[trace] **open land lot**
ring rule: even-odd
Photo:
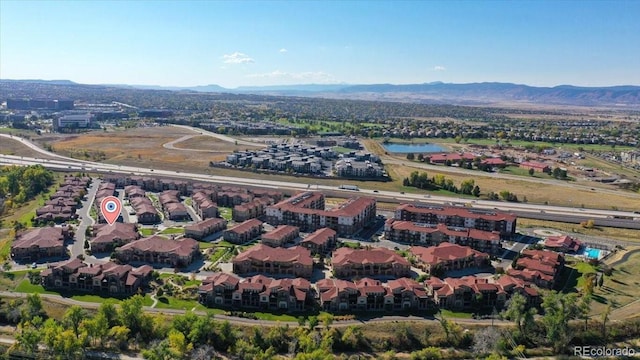
[[[233,143],[217,139],[210,136],[202,135],[198,135],[173,144],[174,147],[184,149],[205,150],[214,153],[220,153],[227,154],[237,150],[237,151],[241,151],[258,149],[260,148],[243,145],[236,145]]]
[[[549,228],[559,230],[566,232],[575,233],[589,236],[607,238],[625,241],[628,242],[636,242],[640,244],[640,230],[605,227],[597,227],[589,229],[583,227],[578,224],[574,224],[550,221],[533,219],[518,218],[517,223],[518,228]]]
[[[591,308],[591,315],[594,320],[600,320],[602,315],[606,310],[607,306],[611,305],[611,320],[622,320],[640,316],[640,247],[630,247],[619,251],[604,262],[613,268],[611,276],[605,275],[602,287],[595,286]],[[567,270],[569,274],[568,289],[575,285],[577,289],[582,289],[584,281],[583,274],[597,272],[600,268],[572,258],[567,258]]]
[[[104,162],[115,164],[156,168],[178,171],[189,171],[216,175],[289,181],[292,177],[278,174],[262,174],[231,169],[209,168],[209,162],[225,157],[222,148],[232,152],[235,144],[211,141],[220,150],[220,154],[204,155],[200,152],[194,152],[164,148],[162,145],[194,132],[188,130],[172,127],[151,127],[112,132],[95,132],[65,137],[52,143],[53,149],[60,154],[86,159],[87,154],[103,153]],[[631,210],[636,208],[638,199],[625,194],[601,193],[582,189],[507,179],[499,179],[477,175],[455,174],[444,171],[434,171],[428,170],[429,177],[440,173],[451,179],[457,184],[472,177],[484,195],[490,191],[498,193],[503,190],[509,190],[523,200],[525,196],[530,203],[546,203],[554,205],[577,206],[611,209],[613,203],[620,210]],[[387,165],[387,170],[393,181],[384,183],[378,182],[347,181],[339,179],[324,179],[296,177],[297,182],[335,186],[350,184],[387,191],[426,192],[422,190],[402,186],[402,180],[413,171],[421,169],[397,165]],[[385,154],[382,146],[374,141],[368,140],[364,142],[370,151]],[[615,188],[605,185],[593,184],[594,188],[604,186],[610,190]],[[430,192],[441,195],[455,195],[448,192]],[[195,136],[201,142],[206,142],[203,136]]]
[[[20,156],[42,158],[50,158],[44,155],[25,146],[17,140],[9,139],[3,137],[0,140],[0,154]]]

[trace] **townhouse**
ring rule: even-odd
[[[354,249],[346,247],[342,247],[333,252],[331,260],[334,275],[337,277],[389,276],[402,277],[410,275],[410,263],[404,258],[392,250],[384,248],[358,249]]]
[[[220,218],[210,218],[193,224],[185,226],[185,236],[198,240],[201,240],[210,235],[225,230],[227,226],[227,220]]]
[[[190,216],[187,209],[185,205],[181,203],[179,190],[166,190],[159,195],[159,201],[165,213],[167,218],[171,220],[178,221],[189,220]]]
[[[263,227],[263,223],[256,219],[251,219],[244,222],[224,231],[223,234],[223,239],[234,244],[241,244],[246,243],[255,239],[262,234]]]
[[[48,290],[69,291],[78,291],[89,292],[93,294],[103,294],[111,296],[124,296],[138,293],[140,289],[146,287],[150,281],[153,270],[151,266],[146,265],[135,268],[129,265],[121,265],[110,262],[102,264],[89,264],[83,263],[80,259],[76,258],[65,262],[57,264],[49,265],[48,268],[41,272],[41,283],[44,288]]]
[[[515,234],[516,228],[517,216],[512,214],[491,210],[460,207],[449,207],[437,205],[419,204],[402,204],[395,209],[394,220],[408,221],[416,223],[431,224],[444,224],[448,226],[467,228],[500,233],[501,237],[508,238]]]
[[[265,213],[266,207],[271,204],[271,199],[267,198],[256,198],[252,200],[252,201],[238,205],[235,205],[232,210],[232,217],[234,221],[239,222],[245,221],[249,219],[262,217]]]
[[[313,302],[313,295],[310,282],[306,279],[298,277],[294,278],[275,279],[261,275],[255,275],[240,282],[233,294],[233,303],[233,307],[288,311],[304,311],[310,308]]]
[[[200,254],[199,244],[196,240],[189,238],[183,238],[179,240],[169,239],[159,236],[153,236],[146,238],[142,238],[131,242],[115,249],[115,257],[125,263],[134,262],[142,262],[150,264],[163,264],[175,267],[185,267],[192,263]]]
[[[25,231],[17,235],[15,240],[11,243],[11,258],[17,262],[25,262],[32,261],[44,258],[55,257],[62,257],[67,255],[65,241],[73,239],[73,234],[69,227],[63,226],[61,227],[47,227],[37,228]]]
[[[322,279],[316,283],[319,306],[326,311],[396,311],[416,309],[423,310],[433,308],[433,303],[424,286],[411,278],[401,278],[384,283],[370,278],[364,278],[354,282],[338,279]]]
[[[117,222],[111,225],[105,224],[97,224],[90,228],[92,237],[89,241],[91,251],[93,254],[98,253],[111,252],[117,247],[122,246],[141,237],[135,224],[123,223]]]
[[[329,228],[321,228],[305,237],[300,243],[300,245],[310,250],[312,254],[326,254],[330,252],[335,248],[337,241],[337,232]]]
[[[462,246],[447,242],[443,242],[436,246],[427,247],[413,246],[408,250],[416,257],[418,266],[426,272],[431,274],[435,271],[444,272],[474,267],[481,267],[489,264],[489,255],[473,249],[467,246]]]
[[[261,239],[261,243],[273,247],[279,247],[283,246],[287,243],[292,242],[299,236],[299,230],[297,227],[288,225],[281,225],[276,228],[262,235]]]
[[[159,214],[149,198],[145,196],[146,197],[138,197],[130,199],[130,204],[133,208],[139,224],[154,224],[159,223],[161,219]]]
[[[241,253],[232,260],[233,268],[233,272],[237,274],[258,273],[284,275],[290,275],[298,277],[310,278],[313,270],[313,259],[311,258],[309,250],[299,246],[288,248],[275,248],[262,244],[258,244]]]
[[[525,281],[525,282],[534,284],[541,288],[552,289],[556,280],[564,266],[564,256],[556,252],[544,250],[524,250],[517,260],[514,268],[508,270],[507,274],[511,276]]]
[[[202,219],[214,218],[218,217],[218,208],[214,201],[212,196],[216,192],[209,190],[200,190],[202,191],[195,192],[192,196],[192,206],[198,215]]]
[[[385,233],[385,238],[392,241],[414,245],[427,246],[435,246],[441,243],[447,242],[470,247],[478,251],[494,254],[498,254],[502,252],[502,247],[499,233],[479,230],[472,228],[466,228],[449,226],[444,224],[433,224],[417,223],[409,221],[400,221],[392,219],[388,219],[385,223],[384,229]]]
[[[565,235],[559,236],[551,236],[547,237],[544,243],[545,248],[550,250],[557,251],[565,253],[577,253],[582,246],[582,242],[575,238]]]
[[[330,210],[325,210],[324,194],[317,192],[304,192],[266,208],[266,214],[267,222],[273,225],[287,224],[299,227],[303,231],[314,231],[323,227],[331,228],[341,235],[351,235],[360,231],[374,220],[376,215],[376,200],[372,198],[357,198],[351,199],[337,207]]]

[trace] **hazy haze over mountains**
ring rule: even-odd
[[[385,84],[354,85],[350,84],[312,84],[261,86],[247,86],[230,89],[215,84],[189,87],[169,87],[149,85],[106,84],[100,86],[141,89],[198,92],[297,96],[324,97],[338,99],[356,99],[390,101],[429,103],[466,104],[477,105],[503,103],[519,103],[588,106],[636,107],[640,108],[640,86],[626,85],[606,87],[581,87],[566,85],[551,87],[537,87],[519,84],[492,82],[457,84],[438,82],[420,84],[405,84],[401,85]],[[2,80],[10,81],[39,82],[60,85],[81,85],[68,80]]]

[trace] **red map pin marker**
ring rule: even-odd
[[[102,214],[106,221],[111,225],[117,220],[120,214],[122,207],[121,201],[116,197],[112,196],[108,196],[102,200],[100,205]]]

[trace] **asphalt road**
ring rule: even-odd
[[[84,245],[86,241],[86,229],[94,224],[96,222],[90,216],[90,210],[93,205],[96,193],[100,184],[100,179],[93,179],[93,181],[87,192],[86,200],[82,201],[82,207],[77,210],[78,218],[80,220],[80,224],[76,230],[74,243],[70,247],[70,257],[74,258],[81,254],[84,254]]]
[[[336,194],[344,196],[363,195],[375,197],[381,200],[395,202],[416,202],[464,206],[466,204],[478,209],[496,209],[504,211],[512,211],[522,217],[563,220],[577,222],[583,221],[587,219],[594,219],[598,225],[622,227],[640,229],[640,221],[618,219],[613,217],[626,217],[640,219],[640,215],[629,212],[609,210],[566,207],[517,203],[511,203],[483,200],[474,200],[470,201],[457,198],[416,194],[404,194],[387,191],[376,191],[369,189],[361,189],[358,193],[351,190],[341,190],[334,186],[315,185],[313,190],[321,190],[329,195]],[[88,171],[153,176],[157,176],[241,185],[295,191],[305,190],[309,189],[309,184],[301,183],[241,178],[189,173],[106,164],[80,160],[64,157],[47,151],[24,139],[13,137],[34,150],[57,159],[40,159],[7,155],[0,155],[0,164],[40,164],[53,169],[71,171]],[[633,197],[638,196],[640,205],[640,195],[625,192],[625,196]],[[4,133],[0,136],[11,137]]]

